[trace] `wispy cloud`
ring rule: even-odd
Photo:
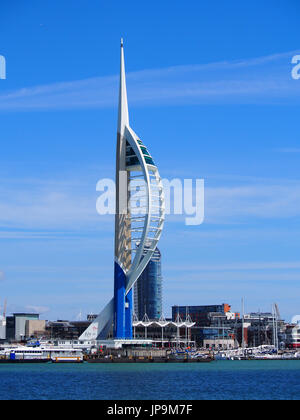
[[[140,71],[128,73],[128,87],[130,103],[134,105],[213,103],[299,103],[300,84],[291,77],[291,59],[298,51],[293,51],[285,53],[245,60],[212,63],[200,65],[189,65]],[[22,111],[85,108],[100,108],[116,106],[118,87],[118,75],[103,77],[98,77],[69,82],[62,82],[39,86],[28,87],[15,91],[0,94],[0,110],[7,111]]]
[[[42,315],[50,311],[50,308],[46,306],[27,305],[17,304],[9,304],[7,307],[7,313],[13,313],[22,312],[26,312],[24,313],[30,312]]]
[[[291,154],[296,154],[300,153],[300,148],[295,148],[291,147],[289,148],[282,148],[276,149],[277,152]]]
[[[10,228],[27,229],[31,229],[29,236],[49,237],[49,230],[63,229],[64,231],[90,227],[95,226],[102,221],[96,211],[96,182],[93,189],[92,183],[78,181],[68,182],[65,180],[46,180],[42,182],[38,179],[18,180],[6,179],[2,184],[0,188],[0,226],[2,226],[2,232],[1,236],[8,237],[15,235],[23,236],[24,232],[12,232]],[[47,232],[32,232],[36,229],[47,229]]]
[[[219,180],[216,184],[216,179],[212,181],[209,177],[205,182],[205,213],[204,224],[214,224],[229,225],[250,223],[255,220],[278,219],[285,220],[300,217],[300,182],[288,180],[262,180],[255,182],[245,179],[239,177],[235,183],[232,179],[228,184],[225,180]],[[167,222],[177,222],[184,223],[185,215],[172,215],[167,218]]]
[[[73,180],[73,184],[65,180],[41,183],[39,179],[31,179],[22,181],[4,180],[0,188],[0,239],[53,239],[60,238],[69,239],[75,233],[80,235],[101,230],[102,234],[111,233],[113,226],[113,216],[100,216],[96,210],[96,202],[98,195],[95,184]],[[271,180],[255,182],[238,178],[235,184],[231,179],[229,186],[225,179],[218,181],[216,186],[216,179],[211,183],[209,178],[206,182],[205,191],[205,224],[235,225],[261,219],[279,219],[283,220],[300,216],[300,182],[296,180]],[[171,216],[166,219],[170,223],[184,223],[185,215]]]
[[[25,307],[26,311],[28,311],[39,314],[43,314],[49,312],[50,308],[45,306],[41,306],[29,305]]]
[[[220,272],[229,271],[250,271],[273,270],[300,270],[300,261],[273,261],[269,262],[242,262],[222,264],[214,264],[210,265],[204,264],[193,265],[189,264],[182,264],[176,265],[172,264],[172,266],[166,268],[171,271],[180,272],[192,272],[197,273],[203,271]]]
[[[205,193],[206,221],[214,223],[216,222],[227,223],[234,219],[237,222],[258,218],[271,219],[284,219],[300,216],[300,183],[290,184],[289,182],[285,184],[279,184],[267,185],[261,184],[241,185],[226,187],[207,187]]]

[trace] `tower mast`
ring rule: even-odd
[[[116,161],[116,204],[115,227],[115,254],[114,287],[115,313],[114,311],[114,336],[117,338],[131,338],[132,334],[131,320],[132,314],[132,290],[126,295],[127,278],[126,275],[131,266],[131,233],[130,216],[128,204],[129,198],[129,181],[126,166],[126,141],[125,132],[129,125],[129,119],[124,56],[123,38],[121,40],[120,63],[119,105],[118,110],[117,146]]]

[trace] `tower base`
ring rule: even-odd
[[[133,303],[132,294],[132,290],[129,291],[127,295],[125,293],[127,280],[126,275],[123,270],[117,262],[115,262],[114,275],[114,339],[132,339],[132,307]]]

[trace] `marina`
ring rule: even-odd
[[[196,348],[176,349],[162,349],[149,347],[107,348],[103,349],[103,346],[97,346],[94,342],[89,345],[76,345],[71,341],[58,345],[59,342],[49,342],[43,344],[38,341],[34,347],[27,345],[5,345],[0,348],[0,364],[43,363],[81,363],[85,362],[93,364],[104,364],[161,363],[207,363],[221,361],[282,361],[286,360],[291,361],[296,361],[300,360],[300,351],[279,351],[273,346],[263,346],[245,349],[239,348],[221,351],[211,351],[197,350]]]
[[[253,348],[239,348],[235,349],[216,352],[214,356],[215,360],[300,360],[300,351],[279,351],[277,347],[265,345]]]

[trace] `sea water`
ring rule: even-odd
[[[4,364],[0,365],[0,400],[7,400],[19,399],[26,400],[39,399],[50,400],[97,400],[209,400],[246,400],[253,399],[262,400],[266,399],[277,400],[300,400],[300,361],[216,361],[209,363],[187,364],[183,363],[173,364],[77,364],[20,364],[16,365]]]

